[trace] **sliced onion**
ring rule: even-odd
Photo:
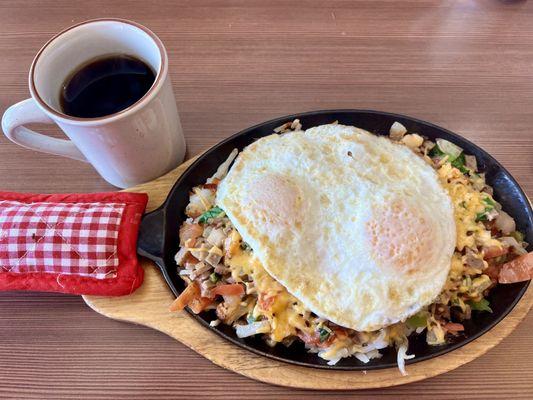
[[[466,266],[476,269],[480,270],[484,268],[484,264],[483,260],[476,257],[470,252],[470,253],[467,252],[465,259]]]
[[[211,230],[211,231],[207,237],[207,241],[214,246],[218,247],[219,248],[221,247],[223,242],[226,237],[222,228],[216,228]]]
[[[446,140],[442,139],[437,139],[436,142],[440,150],[449,156],[449,161],[452,161],[459,157],[463,150],[463,149],[456,145]]]
[[[487,220],[490,221],[494,220],[499,216],[499,212],[494,208],[493,209],[485,213]]]
[[[498,217],[495,219],[494,226],[501,231],[502,231],[503,234],[507,235],[516,230],[516,225],[514,219],[508,214],[504,211],[500,211]]]
[[[471,155],[465,155],[465,166],[473,171],[477,171],[477,161],[475,156]]]
[[[472,185],[475,190],[479,191],[484,190],[485,187],[486,189],[485,176],[483,173],[479,173],[477,177],[472,177]]]
[[[233,295],[223,295],[224,302],[227,306],[231,308],[236,307],[241,304],[241,296]]]
[[[407,129],[400,123],[396,121],[391,126],[389,131],[390,139],[398,141],[407,133]]]
[[[177,265],[178,265],[182,266],[184,262],[187,255],[188,255],[189,251],[186,247],[182,247],[176,254],[174,258]]]
[[[180,246],[184,246],[189,239],[195,239],[202,235],[203,231],[203,227],[198,224],[193,224],[186,223],[181,226],[179,230]]]
[[[239,338],[243,338],[255,335],[256,334],[269,332],[270,328],[270,324],[268,320],[264,320],[245,325],[235,325],[236,333]]]
[[[190,275],[192,280],[204,273],[208,271],[212,268],[210,265],[203,262],[196,263],[194,271],[192,271]]]
[[[527,252],[517,241],[514,237],[510,237],[505,236],[507,237],[502,237],[498,239],[501,242],[508,247],[510,247],[514,249],[516,254],[520,255],[527,254]]]
[[[217,266],[221,260],[222,258],[222,256],[213,252],[210,251],[208,255],[205,259],[205,261],[213,267]]]
[[[200,261],[203,261],[207,257],[209,248],[203,244],[198,248],[197,249],[199,250],[191,250],[191,253],[193,256],[194,257]]]

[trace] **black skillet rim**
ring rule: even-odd
[[[349,114],[354,113],[361,114],[365,113],[407,120],[413,123],[432,128],[446,133],[454,138],[467,143],[478,153],[482,154],[496,167],[502,170],[528,205],[527,209],[530,219],[533,219],[533,210],[525,193],[513,176],[493,157],[489,153],[465,138],[453,132],[434,124],[410,116],[394,113],[363,109],[333,109],[331,110],[320,110],[293,114],[272,119],[247,128],[221,141],[203,153],[181,174],[172,187],[162,205],[144,216],[162,213],[164,218],[164,213],[170,205],[170,200],[188,175],[206,158],[217,151],[220,147],[233,140],[265,125],[276,124],[282,124],[295,119],[326,114]],[[313,364],[306,362],[289,359],[265,352],[239,340],[212,326],[199,315],[194,314],[187,308],[186,310],[195,320],[208,329],[234,344],[259,355],[282,362],[305,367],[333,370],[350,370],[357,371],[396,368],[395,364],[360,365],[346,366],[319,364]],[[504,319],[514,308],[523,296],[529,286],[530,282],[528,280],[516,295],[514,300],[500,316],[494,319],[478,332],[465,338],[460,341],[442,346],[442,349],[427,355],[417,356],[413,359],[405,361],[406,365],[412,364],[434,358],[453,351],[471,342],[485,334]],[[138,247],[139,254],[148,258],[155,262],[161,271],[167,284],[176,297],[179,293],[171,280],[163,259],[149,253]],[[161,246],[164,248],[164,237]],[[166,226],[166,218],[162,223]]]

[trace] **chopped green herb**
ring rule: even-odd
[[[469,304],[472,310],[481,311],[485,311],[493,313],[492,312],[492,310],[489,305],[490,304],[488,300],[484,298],[483,299],[477,302],[472,301],[468,301],[467,304]]]
[[[519,243],[520,243],[524,241],[524,234],[522,232],[518,231],[514,231],[510,233],[511,238],[512,237],[516,239],[515,240]]]
[[[257,321],[257,317],[256,319],[252,314],[248,314],[246,319],[249,324],[253,323]]]
[[[461,148],[445,140],[442,140],[432,148],[428,154],[432,158],[439,157],[437,158],[442,158],[447,155],[448,159],[452,166],[460,170],[464,174],[465,174],[471,171],[465,165],[466,161],[465,156]],[[446,147],[442,150],[441,146]]]
[[[483,213],[477,213],[476,216],[475,222],[486,221],[487,221],[487,216],[486,212],[481,212]]]
[[[458,158],[460,157],[463,152],[462,148],[446,140],[442,139],[437,139],[436,141],[437,145],[442,152],[447,155],[448,155],[448,159],[451,163],[452,162]],[[463,166],[464,164],[464,154],[463,156]]]
[[[458,168],[463,174],[466,174],[470,172],[470,171],[467,167],[463,166],[462,166]]]
[[[412,328],[417,328],[426,327],[427,325],[427,315],[424,313],[418,313],[414,315],[407,319],[407,324]]]
[[[486,204],[485,210],[481,213],[477,213],[476,216],[476,222],[485,221],[487,221],[487,213],[491,212],[493,210],[496,203],[489,197],[485,197],[482,201]]]
[[[489,197],[485,197],[484,199],[483,197],[483,202],[492,210],[496,204],[494,200],[493,200]]]
[[[328,328],[324,327],[320,327],[318,330],[319,334],[319,340],[321,343],[324,342],[330,338],[331,332]]]
[[[215,206],[201,215],[198,221],[200,223],[205,223],[210,219],[218,217],[222,212],[223,214],[223,210],[217,206]]]
[[[211,282],[215,283],[219,281],[221,277],[218,273],[214,272],[210,274],[209,278]]]
[[[451,165],[456,168],[458,169],[464,174],[468,173],[470,171],[465,165],[465,157],[464,153],[461,153],[457,158],[452,161],[451,160]]]
[[[445,154],[439,147],[438,145],[435,145],[428,153],[431,158],[440,157],[444,156]]]

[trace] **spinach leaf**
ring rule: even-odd
[[[321,327],[318,329],[319,335],[319,340],[321,343],[329,339],[330,335],[331,335],[331,331],[325,327]]]
[[[465,174],[469,172],[469,169],[465,166],[465,162],[466,162],[464,153],[461,153],[458,157],[451,162],[451,165],[456,168],[460,170],[463,174]]]
[[[476,214],[476,217],[475,222],[486,221],[487,221],[487,217],[486,210],[485,212],[479,213]]]
[[[210,219],[215,218],[220,215],[223,211],[220,207],[216,206],[215,206],[201,215],[198,222],[201,223],[205,223]]]
[[[432,158],[437,157],[442,157],[446,154],[438,147],[440,146],[436,145],[429,151],[428,155]]]
[[[424,313],[417,313],[406,320],[407,324],[412,328],[416,328],[425,327],[427,326],[427,315]]]
[[[468,301],[467,304],[469,304],[472,310],[481,311],[485,311],[493,313],[492,312],[492,310],[489,305],[490,304],[488,300],[484,298],[477,302],[472,301]]]

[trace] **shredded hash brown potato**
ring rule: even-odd
[[[317,316],[308,310],[279,283],[268,274],[222,210],[215,203],[217,185],[224,177],[237,154],[235,149],[229,158],[207,182],[192,189],[186,212],[188,218],[180,228],[180,249],[175,258],[180,276],[188,286],[172,305],[171,310],[176,311],[188,306],[195,314],[210,309],[216,309],[217,319],[211,322],[213,326],[223,323],[234,326],[239,337],[261,335],[271,347],[280,343],[288,346],[296,340],[302,341],[308,350],[334,365],[343,357],[353,356],[364,363],[381,356],[378,350],[391,346],[397,347],[398,355],[398,368],[405,375],[405,361],[415,355],[407,355],[408,337],[411,333],[424,334],[429,345],[442,345],[451,337],[463,334],[464,328],[462,322],[472,318],[472,312],[492,312],[486,295],[498,282],[502,268],[505,273],[503,282],[515,281],[511,277],[519,276],[522,280],[531,278],[533,257],[524,250],[527,245],[521,232],[516,231],[514,221],[492,197],[492,189],[485,182],[484,175],[478,171],[475,158],[464,154],[461,148],[440,138],[436,144],[415,133],[409,134],[403,125],[396,123],[392,126],[390,139],[407,146],[436,169],[440,181],[451,197],[454,206],[457,238],[456,249],[451,261],[451,269],[444,289],[435,302],[404,321],[373,332],[359,332],[341,327]],[[275,129],[280,134],[301,129],[300,121],[295,120]],[[522,268],[516,273],[515,264]]]

